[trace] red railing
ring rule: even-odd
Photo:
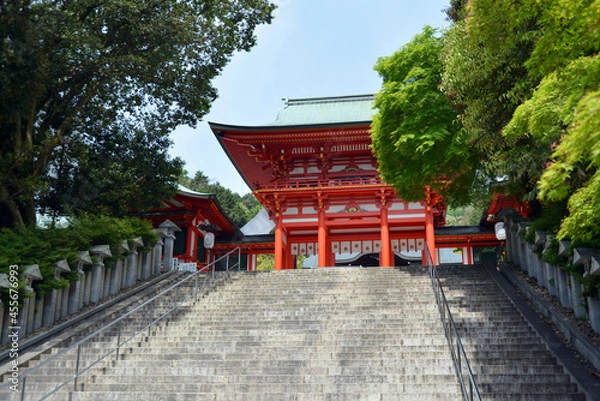
[[[256,184],[254,187],[255,190],[268,190],[291,189],[319,188],[328,187],[353,186],[380,185],[384,183],[377,177],[355,177],[353,178],[325,179],[311,180],[299,180],[279,182],[264,184]]]

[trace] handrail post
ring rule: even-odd
[[[26,391],[25,386],[26,388],[26,382],[27,376],[23,376],[21,383],[21,394],[20,401],[24,401],[25,393]]]
[[[119,356],[120,345],[121,333],[121,321],[120,319],[118,324],[117,331],[117,338],[116,355],[116,359],[118,362]]]
[[[80,343],[77,347],[76,365],[75,367],[74,386],[74,390],[72,391],[76,392],[77,391],[77,387],[79,372],[79,368],[81,349],[81,345]]]
[[[148,336],[149,338],[151,334],[152,318],[153,315],[152,310],[153,312],[152,307],[153,302],[148,305]]]

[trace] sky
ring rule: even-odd
[[[171,156],[184,159],[189,176],[201,171],[212,180],[242,195],[250,191],[210,130],[207,121],[238,125],[263,125],[274,121],[278,111],[283,105],[282,99],[366,94],[377,93],[380,89],[382,81],[373,68],[379,57],[389,56],[408,42],[427,25],[437,28],[449,26],[443,10],[449,6],[448,0],[274,0],[278,6],[271,24],[259,26],[256,31],[257,45],[249,52],[236,53],[220,75],[212,82],[219,94],[210,111],[195,128],[184,126],[178,128],[170,135],[174,143],[170,151]]]

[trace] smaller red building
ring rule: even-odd
[[[153,227],[158,227],[168,219],[180,229],[175,234],[175,239],[173,256],[182,262],[188,263],[196,262],[202,265],[207,262],[208,253],[204,247],[204,235],[208,232],[213,232],[217,241],[229,243],[235,238],[240,235],[239,231],[224,212],[216,199],[216,195],[196,192],[179,185],[178,193],[170,200],[164,201],[162,207],[154,208],[141,216],[152,221]]]

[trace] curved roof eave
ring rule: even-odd
[[[295,131],[298,130],[313,130],[323,128],[361,127],[372,125],[371,119],[367,121],[347,122],[326,123],[316,124],[282,125],[273,125],[247,126],[226,124],[215,122],[208,122],[211,129],[216,135],[220,135],[220,131],[251,132],[277,132],[283,130]]]

